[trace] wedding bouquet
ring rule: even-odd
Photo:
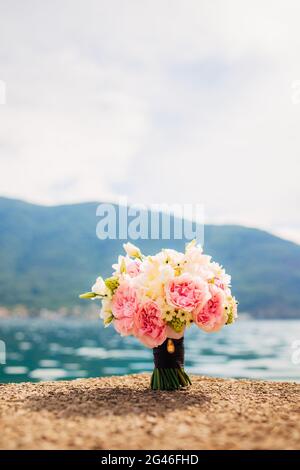
[[[217,332],[225,325],[233,323],[237,316],[237,303],[230,291],[230,277],[218,263],[212,261],[210,256],[205,255],[200,246],[196,246],[196,240],[187,245],[184,253],[165,248],[153,256],[144,256],[139,249],[130,243],[124,244],[126,256],[119,256],[117,263],[113,265],[113,275],[106,279],[98,278],[91,291],[81,295],[80,298],[101,299],[102,303],[101,316],[105,326],[112,324],[118,333],[123,336],[133,335],[146,346],[153,349],[155,366],[151,379],[152,389],[173,390],[190,384],[190,380],[183,368],[184,357],[183,340],[184,333],[193,323],[206,332]]]

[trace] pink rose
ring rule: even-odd
[[[215,277],[214,280],[214,284],[218,287],[223,290],[225,290],[225,285],[219,278]]]
[[[207,301],[211,297],[209,290],[207,282],[206,282],[199,278],[191,278],[188,274],[184,274],[169,281],[165,288],[167,302],[174,307],[180,309],[190,312],[194,311],[197,308],[201,308]]]
[[[196,309],[193,313],[193,317],[196,324],[206,332],[215,332],[219,330],[225,324],[226,320],[226,316],[224,313],[225,299],[225,295],[223,290],[219,288],[214,285],[210,285],[210,289],[211,297],[203,307]]]
[[[146,346],[153,348],[158,346],[162,344],[166,339],[166,326],[165,322],[161,319],[161,312],[159,307],[155,301],[149,300],[140,306],[135,316],[134,333],[141,342]]]
[[[118,333],[119,333],[123,336],[129,335],[133,333],[134,321],[134,317],[138,309],[138,302],[136,290],[125,281],[117,288],[114,294],[112,301],[112,311],[114,318],[114,326]]]
[[[136,277],[140,272],[140,266],[141,262],[138,260],[134,260],[132,261],[131,261],[127,264],[126,269],[127,274],[131,277]]]

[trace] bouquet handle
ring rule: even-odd
[[[191,380],[184,370],[184,337],[177,339],[168,338],[159,346],[153,349],[154,365],[155,366],[151,377],[151,389],[156,390],[177,390],[182,387],[186,387],[191,385]]]

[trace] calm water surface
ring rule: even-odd
[[[0,319],[0,340],[4,341],[6,346],[6,364],[0,366],[0,382],[11,382],[53,380],[60,380],[151,371],[153,367],[152,352],[142,346],[133,338],[122,338],[114,332],[113,328],[104,329],[99,321],[66,319],[62,320],[28,319]],[[293,342],[298,340],[300,350],[300,321],[262,321],[248,320],[238,322],[216,334],[206,334],[193,326],[185,335],[186,359],[186,368],[189,373],[226,377],[300,381],[300,362],[291,359],[294,351]]]

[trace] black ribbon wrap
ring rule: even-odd
[[[184,337],[178,339],[171,339],[174,344],[175,350],[173,353],[169,353],[167,349],[168,339],[161,345],[155,348],[153,348],[153,352],[155,368],[175,368],[175,369],[184,367]]]

